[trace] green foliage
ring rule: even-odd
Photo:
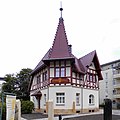
[[[6,103],[3,103],[3,107],[2,104],[0,101],[0,109],[2,105],[2,119],[5,120],[6,120]]]
[[[5,77],[5,81],[7,82],[3,84],[2,91],[4,92],[15,93],[17,98],[20,99],[24,100],[28,100],[30,99],[29,94],[28,87],[30,79],[30,73],[33,71],[29,68],[24,69],[26,68],[22,69],[20,72],[15,75],[16,74],[7,74]]]
[[[34,103],[31,101],[27,101],[29,100],[25,101],[21,101],[21,113],[24,114],[32,113],[32,111],[34,108]]]
[[[16,79],[17,78],[13,75],[15,74],[7,74],[5,77],[5,79],[6,83],[3,83],[2,91],[3,90],[5,92],[10,92],[14,93],[15,91],[14,87]]]

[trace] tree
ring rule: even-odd
[[[25,68],[23,69],[18,73],[16,75],[12,74],[7,74],[5,77],[5,79],[6,83],[4,83],[2,88],[4,92],[6,92],[15,93],[17,98],[24,100],[29,100],[30,96],[29,98],[28,84],[29,86],[30,73],[33,71],[29,68]]]
[[[29,93],[28,88],[30,77],[30,73],[33,71],[31,69],[27,68],[28,69],[23,69],[16,75],[17,79],[16,84],[17,88],[17,92],[19,97],[20,98],[24,100],[29,100]]]
[[[15,75],[13,74],[6,74],[5,77],[5,83],[3,83],[2,91],[7,92],[14,93],[15,91],[14,87],[16,79]]]

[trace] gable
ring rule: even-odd
[[[96,69],[94,63],[93,61],[89,67],[89,69],[91,69],[95,70]]]

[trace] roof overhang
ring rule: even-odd
[[[42,95],[41,91],[37,91],[32,94],[30,95],[33,96],[42,96]]]

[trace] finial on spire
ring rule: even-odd
[[[62,2],[61,0],[60,5],[61,17],[62,19],[62,13],[63,9],[62,6]]]

